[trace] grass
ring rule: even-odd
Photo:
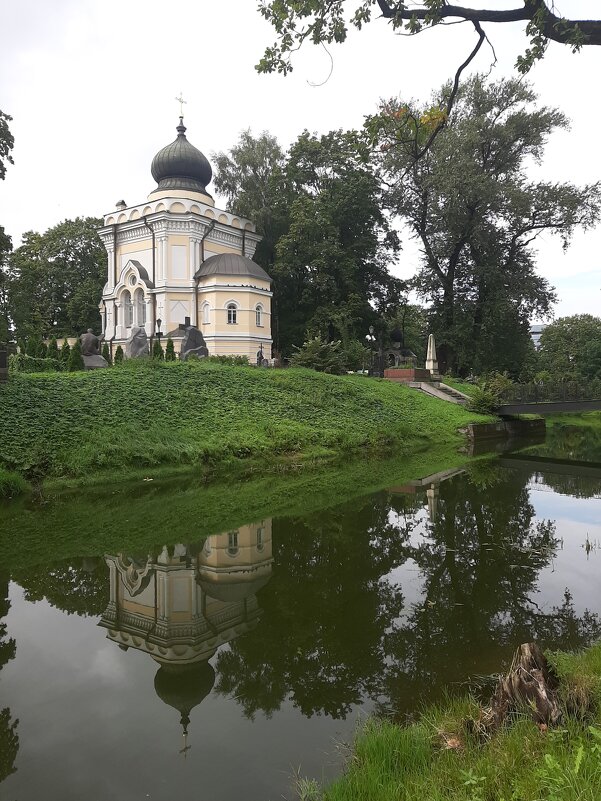
[[[442,382],[447,385],[461,392],[469,397],[471,397],[474,392],[476,385],[451,376],[442,376]]]
[[[560,678],[565,717],[558,729],[541,730],[525,711],[484,743],[469,733],[465,722],[478,716],[479,705],[471,698],[449,700],[441,706],[427,709],[415,724],[400,726],[386,720],[370,719],[358,732],[344,777],[322,791],[315,782],[306,781],[298,788],[301,801],[461,801],[597,801],[601,796],[601,643],[580,654],[550,654],[549,658]],[[586,709],[570,706],[570,699],[578,692],[583,699],[583,687],[587,700]]]
[[[9,499],[17,496],[28,490],[28,484],[20,474],[5,470],[0,468],[0,499]]]
[[[407,455],[428,447],[461,443],[457,429],[483,417],[393,383],[355,376],[332,376],[301,369],[278,371],[204,363],[161,363],[134,359],[120,367],[86,373],[18,374],[0,388],[3,425],[0,435],[0,466],[35,480],[41,477],[82,477],[106,472],[116,473],[162,465],[199,467],[255,458],[264,462],[294,455],[324,459],[362,449],[385,450]]]

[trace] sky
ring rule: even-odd
[[[104,215],[123,197],[129,206],[142,202],[155,187],[149,168],[155,152],[175,138],[180,105],[174,99],[183,91],[187,138],[207,155],[232,148],[242,130],[249,128],[256,134],[266,129],[286,147],[305,129],[318,133],[360,127],[365,116],[375,111],[379,100],[395,96],[424,100],[453,74],[475,42],[473,27],[465,24],[429,31],[412,38],[395,35],[384,19],[376,19],[361,32],[352,32],[344,45],[330,48],[331,58],[322,47],[304,46],[293,58],[294,71],[289,76],[259,75],[253,68],[276,35],[259,13],[256,0],[180,0],[176,3],[154,0],[24,0],[5,4],[2,14],[3,37],[0,52],[0,109],[14,117],[10,127],[15,139],[14,162],[0,186],[0,221],[17,247],[25,230],[43,231],[67,218]],[[546,58],[533,69],[529,77],[543,104],[559,107],[573,122],[570,131],[553,134],[536,176],[549,181],[593,182],[601,178],[597,141],[601,118],[598,90],[601,67],[601,47],[589,47],[574,55],[566,46],[550,43]],[[579,313],[601,314],[601,226],[594,231],[576,234],[571,248],[564,255],[559,240],[547,235],[539,245],[538,269],[558,291],[556,317]],[[523,23],[484,26],[495,48],[496,62],[490,73],[494,80],[514,73],[515,59],[527,46]],[[561,0],[555,5],[565,17],[599,17],[600,0]],[[420,251],[409,241],[391,271],[404,278],[416,272]],[[486,46],[474,61],[474,71],[491,70],[492,50]],[[467,2],[463,5],[503,8],[519,5],[521,0]]]

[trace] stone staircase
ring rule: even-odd
[[[469,400],[468,396],[441,382],[410,382],[409,386],[437,398],[460,405],[466,405]]]

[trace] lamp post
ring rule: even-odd
[[[159,317],[156,321],[156,327],[157,329],[156,334],[159,346],[160,346],[161,338],[162,335],[161,328],[162,321]]]

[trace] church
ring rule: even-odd
[[[160,330],[163,337],[171,336],[178,354],[187,326],[196,326],[202,334],[210,355],[245,356],[254,364],[259,356],[266,359],[272,358],[271,315],[271,278],[252,258],[260,238],[252,221],[217,208],[207,189],[212,177],[212,170],[207,157],[188,141],[183,119],[180,115],[176,139],[158,152],[152,161],[151,174],[157,185],[144,202],[131,206],[120,200],[115,211],[105,215],[99,234],[107,250],[107,278],[100,305],[104,338],[113,353],[119,344],[124,348],[134,328],[143,328],[151,343]]]

